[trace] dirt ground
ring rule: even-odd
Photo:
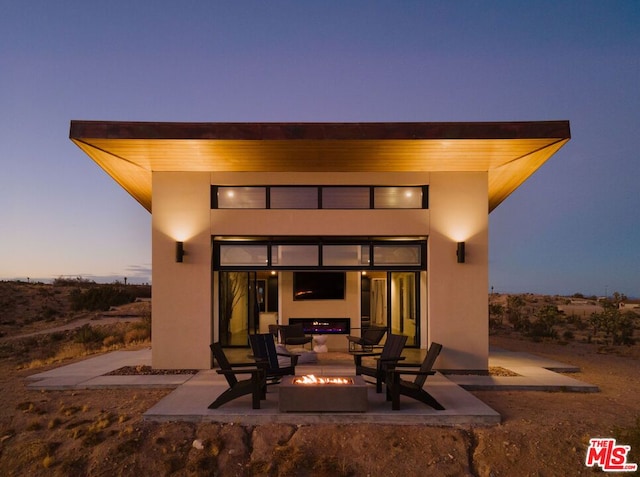
[[[25,376],[51,368],[18,369],[16,358],[4,355],[0,362],[0,474],[10,476],[115,476],[119,475],[230,476],[498,476],[570,476],[589,475],[599,472],[584,465],[589,438],[618,437],[618,443],[633,446],[628,462],[640,462],[639,346],[603,349],[591,344],[572,342],[560,345],[557,341],[536,342],[511,335],[491,337],[491,344],[510,350],[529,352],[580,367],[582,371],[572,377],[600,386],[600,393],[486,391],[473,393],[501,414],[503,421],[500,425],[485,427],[432,427],[420,425],[400,426],[367,424],[349,425],[272,425],[250,426],[176,422],[160,423],[142,421],[142,414],[171,390],[76,390],[40,392],[26,389]]]
[[[503,337],[491,339],[494,343],[508,349],[528,351],[578,366],[583,370],[576,378],[598,385],[602,392],[593,394],[508,391],[475,392],[479,398],[501,413],[504,421],[498,426],[447,428],[422,426],[356,425],[326,425],[306,426],[272,425],[248,427],[237,425],[145,422],[141,418],[142,413],[170,391],[166,390],[90,390],[35,392],[26,389],[24,378],[34,371],[17,371],[8,359],[1,362],[0,442],[0,467],[5,475],[218,475],[311,476],[342,475],[364,476],[473,475],[483,476],[544,475],[554,476],[589,475],[594,471],[585,467],[584,461],[589,438],[613,436],[617,428],[632,428],[640,415],[638,358],[595,353],[589,346],[544,344]]]

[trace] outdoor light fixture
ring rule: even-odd
[[[185,254],[184,249],[184,243],[181,241],[177,241],[176,244],[176,262],[181,263],[183,262],[183,258]]]
[[[465,242],[458,242],[457,245],[457,253],[456,251],[457,257],[457,262],[460,263],[465,263]]]

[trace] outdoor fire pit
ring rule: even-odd
[[[284,412],[366,412],[368,405],[366,384],[361,376],[320,376],[308,375],[306,376],[292,376],[284,378],[279,387],[279,411]]]

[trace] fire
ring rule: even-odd
[[[296,384],[352,384],[352,380],[348,378],[342,377],[317,377],[314,375],[306,375],[294,378],[293,383]]]

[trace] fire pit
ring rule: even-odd
[[[368,405],[366,384],[361,376],[351,376],[347,377],[335,376],[320,376],[308,375],[288,377],[283,380],[279,386],[279,411],[284,412],[366,412]]]

